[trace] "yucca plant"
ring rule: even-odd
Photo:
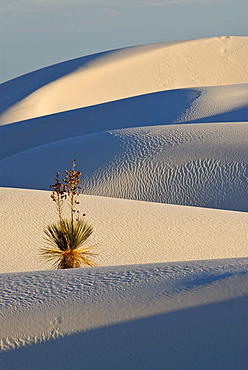
[[[48,246],[41,249],[41,255],[49,261],[54,261],[53,266],[58,269],[77,268],[84,264],[90,266],[95,266],[95,263],[89,258],[97,255],[90,251],[96,246],[85,247],[83,246],[85,242],[93,232],[93,227],[87,222],[81,219],[80,220],[79,211],[75,208],[79,203],[77,198],[81,189],[80,184],[80,178],[81,172],[75,171],[76,160],[74,159],[71,171],[65,170],[66,175],[62,183],[60,182],[59,177],[60,173],[58,172],[55,178],[56,182],[55,184],[51,186],[54,190],[51,196],[57,207],[59,221],[48,226],[44,231],[46,235],[45,239]],[[65,201],[68,201],[70,209],[70,219],[64,219],[62,215],[62,211]]]
[[[81,267],[81,263],[91,266],[95,266],[95,263],[89,258],[97,254],[90,252],[96,246],[83,247],[83,245],[93,231],[93,227],[85,221],[81,220],[77,220],[73,224],[72,220],[65,220],[63,219],[57,223],[51,224],[45,229],[46,241],[49,245],[48,247],[43,247],[41,253],[48,261],[54,260],[54,267],[58,268],[58,269],[75,268]]]

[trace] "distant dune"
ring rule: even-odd
[[[246,58],[248,51],[247,37],[216,37],[211,38],[170,43],[162,43],[122,49],[77,60],[78,64],[73,67],[74,71],[69,72],[65,69],[65,74],[54,80],[46,77],[44,85],[38,84],[39,88],[34,90],[32,88],[35,79],[43,78],[43,74],[39,72],[28,75],[23,80],[22,85],[26,84],[22,96],[18,95],[18,100],[15,105],[11,99],[11,106],[6,106],[3,119],[4,124],[89,106],[154,92],[181,88],[226,85],[247,83],[247,67]],[[64,65],[55,65],[52,70],[47,70],[49,77],[54,71],[67,67]],[[5,83],[1,94],[8,96],[8,83]],[[16,88],[14,80],[11,84],[12,91]],[[18,78],[16,83],[19,84]]]

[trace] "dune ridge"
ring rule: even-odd
[[[239,211],[247,211],[247,179],[246,175],[247,153],[247,123],[236,123],[151,126],[118,130],[79,136],[39,146],[16,154],[1,160],[0,165],[3,170],[1,180],[1,186],[41,189],[48,190],[51,180],[57,171],[63,172],[64,162],[70,167],[69,157],[72,151],[84,170],[82,181],[83,192],[87,194],[173,204],[234,210]],[[102,153],[99,158],[98,152]]]
[[[23,120],[70,110],[125,98],[159,91],[189,87],[196,87],[238,84],[246,83],[248,71],[245,61],[248,51],[247,37],[215,37],[206,39],[169,43],[154,44],[122,49],[105,54],[100,54],[90,62],[84,64],[75,71],[57,79],[45,85],[7,109],[3,112],[2,125]],[[4,87],[7,91],[7,83]]]
[[[4,275],[1,286],[3,301],[2,313],[3,317],[11,315],[14,331],[25,342],[29,342],[31,335],[38,335],[37,341],[42,341],[42,335],[56,338],[64,335],[128,321],[203,305],[242,297],[246,292],[248,282],[247,267],[247,259],[229,259],[212,261],[167,263],[163,264],[150,264],[109,267],[86,268],[82,270],[34,272]],[[7,350],[22,346],[24,343],[14,345],[13,328],[3,325],[8,337],[2,341],[2,350]],[[28,321],[24,324],[17,321],[20,314]],[[39,307],[41,302],[44,308],[40,312]],[[54,311],[57,312],[58,317],[54,320]],[[79,319],[83,312],[84,320]],[[13,289],[16,285],[15,293],[13,295]],[[112,300],[112,308],[108,305]],[[168,286],[165,293],[164,285]],[[230,286],[227,281],[233,281]],[[235,288],[240,284],[239,290]],[[35,326],[35,332],[31,332]],[[11,309],[14,305],[16,309]]]

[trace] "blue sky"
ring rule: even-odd
[[[106,50],[149,43],[190,39],[224,35],[247,36],[247,19],[248,9],[247,0],[107,0],[0,0],[1,17],[0,72],[0,83],[5,81],[40,68],[66,60]]]

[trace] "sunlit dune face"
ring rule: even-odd
[[[2,124],[14,122],[65,111],[95,105],[126,98],[160,91],[185,88],[238,84],[247,83],[247,68],[243,61],[248,53],[247,37],[219,37],[213,38],[171,43],[164,43],[123,49],[101,55],[84,65],[82,60],[77,70],[41,87],[30,95],[25,97],[4,112],[2,119]]]

